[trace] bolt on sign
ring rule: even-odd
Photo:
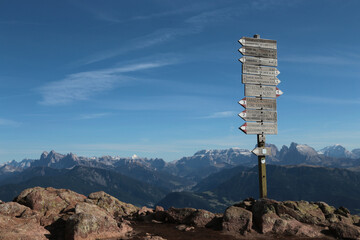
[[[239,129],[246,134],[252,134],[257,135],[257,147],[252,152],[258,156],[259,176],[260,198],[267,198],[266,173],[265,156],[270,155],[271,149],[265,146],[265,135],[268,134],[276,135],[278,131],[277,124],[277,110],[276,99],[284,93],[276,86],[281,82],[277,77],[281,72],[276,68],[278,66],[277,53],[277,40],[261,39],[259,35],[254,35],[253,38],[247,37],[243,37],[238,41],[242,46],[238,51],[244,56],[238,60],[242,63],[242,82],[244,85],[244,93],[245,97],[238,102],[246,109],[243,112],[239,113],[239,117],[246,121]]]

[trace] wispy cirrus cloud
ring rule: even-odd
[[[82,59],[81,59],[74,64],[78,65],[86,65],[98,62],[118,56],[124,54],[128,52],[142,49],[166,42],[170,41],[178,37],[185,36],[202,32],[205,27],[211,24],[218,24],[224,21],[229,19],[234,16],[240,15],[239,8],[235,7],[227,7],[210,11],[206,11],[201,13],[185,19],[182,23],[183,27],[168,28],[164,28],[158,29],[149,34],[130,40],[129,43],[122,47],[115,49],[110,49],[99,52]],[[144,19],[147,17],[143,17]]]
[[[91,113],[89,114],[81,114],[78,119],[83,120],[93,119],[97,119],[105,117],[110,115],[110,113]]]
[[[129,52],[142,49],[156,45],[174,39],[174,38],[195,33],[199,31],[197,28],[163,28],[141,37],[137,38],[131,40],[129,44],[125,45],[125,46],[114,49],[110,49],[99,52],[86,57],[75,62],[74,65],[86,65],[98,62],[112,58]]]
[[[206,4],[199,3],[184,7],[180,7],[176,9],[162,12],[152,13],[145,15],[134,16],[128,19],[121,19],[115,16],[113,10],[108,10],[92,8],[88,6],[83,6],[97,18],[101,20],[113,23],[121,23],[130,21],[141,20],[145,21],[150,19],[178,15],[187,15],[177,23],[180,27],[166,28],[161,28],[156,30],[151,33],[129,40],[125,46],[113,49],[104,50],[91,55],[79,60],[74,63],[76,65],[87,65],[105,60],[133,51],[150,47],[167,42],[179,37],[200,33],[208,26],[212,26],[215,24],[220,24],[226,21],[234,19],[237,17],[242,15],[244,10],[250,11],[251,9],[262,10],[268,9],[278,5],[294,5],[292,4],[286,4],[287,1],[283,0],[254,0],[248,3],[234,4],[230,7],[227,3],[219,4],[215,4],[206,2]],[[187,13],[194,13],[192,12],[197,12],[191,16]]]
[[[211,119],[220,118],[224,118],[233,117],[237,115],[237,112],[233,111],[224,111],[220,112],[216,112],[210,115],[202,117],[200,118]]]
[[[82,72],[69,75],[62,80],[49,83],[43,86],[38,89],[43,98],[40,104],[45,105],[61,105],[68,104],[75,101],[88,99],[92,96],[115,88],[129,81],[133,81],[136,79],[124,75],[124,73],[133,72],[160,67],[172,64],[175,62],[168,61],[164,62],[151,62],[139,63],[118,67],[94,71]]]

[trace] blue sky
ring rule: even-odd
[[[268,136],[267,141],[280,146],[295,142],[307,144],[318,149],[329,145],[340,144],[351,150],[360,147],[360,44],[360,1],[280,0],[216,0],[212,1],[160,0],[115,1],[85,0],[62,1],[48,0],[0,0],[0,162],[30,158],[39,158],[42,151],[54,150],[61,153],[71,152],[86,156],[118,155],[126,157],[135,154],[142,157],[159,157],[169,161],[190,155],[200,149],[221,149],[235,147],[252,149],[256,143],[256,135],[244,135],[238,128],[245,122],[236,115],[244,109],[236,102],[243,98],[243,87],[241,80],[240,45],[237,41],[242,37],[260,34],[262,38],[278,40],[278,58],[281,83],[278,87],[285,93],[278,100],[278,135]]]

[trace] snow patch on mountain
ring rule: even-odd
[[[316,150],[313,148],[307,145],[297,144],[296,147],[297,151],[302,154],[304,155],[311,156],[316,156],[318,154]]]
[[[349,158],[354,159],[358,158],[358,156],[352,152],[348,151],[346,148],[339,144],[334,144],[336,145],[326,147],[318,151],[318,154],[322,154],[329,157],[342,158]]]

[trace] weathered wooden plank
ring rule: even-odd
[[[246,74],[267,75],[265,76],[276,76],[280,74],[280,72],[277,68],[273,67],[265,67],[252,65],[244,64],[242,66],[242,72]]]
[[[238,42],[244,46],[256,47],[263,48],[277,49],[277,41],[275,40],[266,39],[254,38],[246,37],[242,37]]]
[[[239,52],[247,56],[262,57],[276,59],[277,59],[277,50],[271,49],[267,49],[252,47],[245,46],[241,48],[240,47]]]
[[[245,110],[239,114],[240,117],[246,121],[259,121],[272,122],[276,122],[277,120],[277,112],[275,111],[259,110],[251,109],[247,109]]]
[[[278,64],[277,59],[267,58],[257,57],[245,56],[241,58],[240,57],[239,61],[245,64],[245,63],[251,65],[257,65],[272,66],[276,67]]]
[[[261,97],[270,98],[276,98],[276,87],[274,86],[265,86],[259,85],[245,84],[245,96]]]
[[[258,109],[271,110],[276,111],[277,108],[276,99],[266,99],[254,98],[246,97],[239,101],[240,106],[241,105],[247,109]]]
[[[276,86],[277,85],[281,82],[278,78],[274,76],[256,75],[252,75],[242,74],[242,83],[247,84],[257,84],[268,85],[272,85]]]
[[[276,135],[277,133],[277,123],[271,123],[251,122],[247,122],[240,127],[239,128],[240,130],[247,134],[263,134]]]

